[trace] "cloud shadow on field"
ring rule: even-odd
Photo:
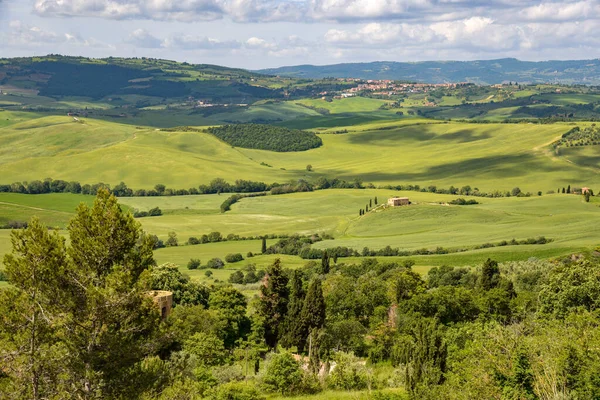
[[[389,130],[379,130],[369,131],[352,135],[348,141],[353,144],[378,144],[378,142],[392,141],[396,142],[409,141],[426,141],[437,140],[450,142],[463,143],[472,142],[491,138],[491,134],[487,132],[476,134],[474,130],[465,129],[454,132],[444,134],[437,133],[432,131],[431,126],[422,125],[408,127]]]
[[[351,180],[359,176],[366,182],[385,182],[404,183],[411,182],[416,183],[453,177],[458,179],[478,177],[478,179],[493,179],[519,177],[526,176],[531,171],[550,173],[563,171],[560,166],[549,163],[544,163],[533,155],[527,154],[505,155],[475,158],[432,166],[421,172],[414,172],[398,170],[393,172],[369,172],[361,174],[348,174],[347,171],[333,170],[328,174],[341,179]]]

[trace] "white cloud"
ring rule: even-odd
[[[207,37],[186,35],[179,36],[176,36],[166,39],[162,42],[162,47],[174,49],[191,50],[204,50],[235,49],[241,47],[240,43],[236,41],[223,41],[216,39]]]
[[[6,47],[35,48],[41,48],[50,45],[64,45],[95,48],[98,49],[114,49],[114,46],[108,44],[93,38],[86,39],[77,34],[71,33],[65,33],[61,34],[35,26],[29,26],[18,20],[13,20],[8,25],[9,29],[0,34],[0,40]]]
[[[137,47],[146,48],[157,48],[161,47],[162,41],[143,29],[137,29],[130,34],[127,40],[127,42]]]

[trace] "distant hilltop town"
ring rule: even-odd
[[[342,83],[357,83],[359,84],[340,93],[335,93],[334,99],[338,99],[356,96],[360,94],[367,93],[374,95],[385,96],[390,96],[402,94],[427,93],[430,91],[442,88],[445,89],[452,89],[465,86],[474,85],[473,83],[462,82],[460,83],[444,83],[438,84],[402,82],[391,80],[366,80],[351,78],[340,78],[336,80]],[[331,92],[324,91],[319,94],[322,96],[332,96]]]

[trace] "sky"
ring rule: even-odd
[[[533,0],[0,0],[0,57],[8,57],[59,54],[93,57],[149,57],[254,69],[303,64],[321,65],[350,62],[391,61],[463,60],[491,59],[513,57],[523,60],[591,59],[600,57],[600,0],[545,1]]]

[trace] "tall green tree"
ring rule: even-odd
[[[267,245],[266,238],[264,237],[262,238],[261,253],[264,254],[265,254],[267,250]]]
[[[306,329],[309,331],[313,329],[319,329],[324,326],[326,317],[326,306],[320,279],[313,279],[308,288],[301,315],[301,318]]]
[[[209,309],[218,313],[216,314],[226,321],[226,325],[222,332],[223,341],[226,348],[233,348],[238,340],[246,338],[250,332],[251,324],[250,319],[246,316],[247,304],[246,298],[242,293],[231,286],[221,286],[211,294],[209,302]]]
[[[483,290],[487,291],[496,287],[497,287],[500,281],[500,271],[497,262],[488,258],[483,265],[480,280],[480,284]]]
[[[153,351],[153,346],[161,315],[147,294],[148,268],[155,263],[152,257],[153,240],[142,233],[139,225],[131,215],[122,211],[115,197],[105,189],[100,189],[93,207],[79,205],[75,218],[69,224],[70,246],[65,249],[64,242],[55,234],[50,234],[35,219],[27,230],[13,235],[13,254],[6,258],[7,272],[16,289],[2,294],[0,305],[5,311],[2,317],[10,323],[0,326],[3,355],[6,344],[6,329],[27,328],[29,333],[22,332],[15,340],[26,340],[29,345],[29,359],[34,362],[26,372],[30,383],[21,388],[32,398],[52,397],[64,399],[135,398],[145,390],[145,378],[136,372],[142,360]],[[40,390],[51,382],[55,393],[42,395]],[[54,365],[54,375],[44,375],[44,365]],[[6,295],[13,296],[8,308]],[[23,307],[12,307],[15,302]],[[15,382],[23,377],[15,376]],[[58,361],[56,354],[62,355]]]
[[[304,304],[306,294],[303,286],[302,273],[298,270],[294,270],[290,284],[290,299],[288,307],[288,311],[285,322],[285,331],[282,337],[281,342],[282,346],[286,348],[296,346],[299,352],[303,352],[306,342],[306,337],[301,318],[301,315]]]
[[[321,263],[321,268],[320,273],[323,274],[328,274],[330,270],[330,259],[327,251],[326,249],[323,253]]]
[[[33,219],[27,229],[11,232],[12,253],[5,256],[6,275],[13,288],[0,291],[0,364],[4,373],[8,374],[10,378],[8,388],[0,397],[7,398],[27,398],[34,399],[49,398],[57,395],[59,367],[62,357],[62,349],[57,339],[55,326],[59,312],[57,306],[64,299],[56,289],[64,285],[66,258],[65,242],[56,232],[50,233],[37,219]]]
[[[284,273],[282,269],[280,259],[276,259],[272,265],[268,267],[264,282],[260,290],[260,300],[258,308],[258,312],[262,318],[264,326],[264,335],[266,344],[272,349],[276,349],[282,330],[283,323],[287,315],[289,298],[288,278]]]
[[[73,396],[83,399],[102,397],[113,398],[123,396],[135,397],[136,391],[143,391],[134,368],[152,349],[153,337],[159,326],[160,314],[147,294],[149,269],[155,263],[152,252],[153,240],[143,234],[139,225],[130,214],[122,211],[115,198],[106,189],[100,189],[92,208],[81,204],[69,226],[71,245],[67,251],[71,261],[66,271],[64,318],[62,322],[61,338],[69,353],[64,365],[68,372],[65,376],[65,384],[72,388]]]

